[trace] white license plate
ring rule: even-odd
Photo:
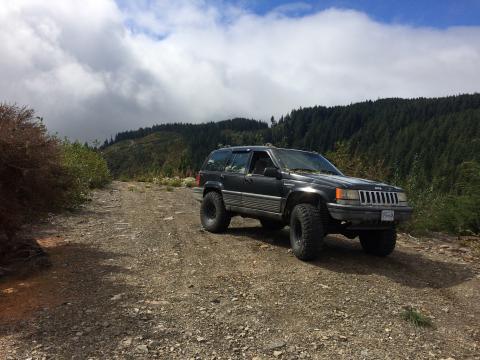
[[[394,220],[394,211],[392,210],[382,210],[381,213],[381,221],[389,222],[393,222]]]

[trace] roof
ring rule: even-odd
[[[275,149],[286,150],[297,151],[301,152],[318,153],[315,151],[303,150],[299,149],[287,148],[277,147],[273,145],[266,145],[262,146],[258,145],[253,145],[251,146],[238,146],[224,147],[214,150],[215,151],[223,150],[238,151],[258,151],[270,149]]]
[[[277,148],[273,146],[263,146],[255,145],[253,146],[239,146],[225,147],[217,149],[218,150],[225,150],[240,151],[245,150],[256,151],[269,149],[273,148]]]

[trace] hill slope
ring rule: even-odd
[[[220,144],[238,145],[271,143],[280,146],[314,150],[324,153],[333,150],[338,141],[348,141],[350,152],[364,155],[373,161],[383,160],[389,169],[391,178],[404,179],[413,172],[425,185],[435,180],[441,188],[447,189],[455,182],[460,163],[473,160],[480,163],[480,94],[430,99],[385,99],[354,104],[346,106],[326,107],[319,106],[294,110],[268,128],[266,124],[258,121],[243,119],[237,119],[205,124],[166,124],[117,134],[114,140],[104,145],[104,152],[114,174],[131,176],[150,171],[183,172],[198,169],[208,153]]]
[[[191,173],[200,167],[206,156],[220,144],[232,144],[259,143],[263,142],[262,133],[269,130],[267,124],[259,121],[238,118],[229,120],[199,124],[165,124],[117,134],[114,140],[105,143],[102,149],[113,175],[117,177],[137,177],[149,173],[162,173],[167,175]]]

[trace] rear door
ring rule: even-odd
[[[270,156],[267,151],[254,151],[252,155],[252,160],[245,178],[245,184],[243,192],[243,206],[253,209],[276,213],[280,213],[280,209],[282,196],[282,180],[270,177],[265,177],[263,173],[266,167],[277,167]]]
[[[204,178],[206,183],[215,184],[216,187],[220,187],[222,174],[231,156],[231,150],[217,150],[212,152],[207,160],[202,167],[201,173]]]
[[[223,191],[222,190],[225,205],[230,206],[243,206],[242,194],[245,189],[245,177],[250,159],[251,152],[247,150],[245,151],[234,151],[228,163],[225,168],[225,171],[222,173]]]

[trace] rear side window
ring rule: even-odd
[[[234,153],[232,159],[229,164],[225,169],[227,172],[238,173],[244,174],[249,161],[250,153],[248,152],[240,152],[238,153]]]
[[[216,151],[211,154],[204,168],[204,170],[209,171],[223,171],[225,168],[225,166],[230,158],[231,152],[227,150],[223,150],[219,151]]]

